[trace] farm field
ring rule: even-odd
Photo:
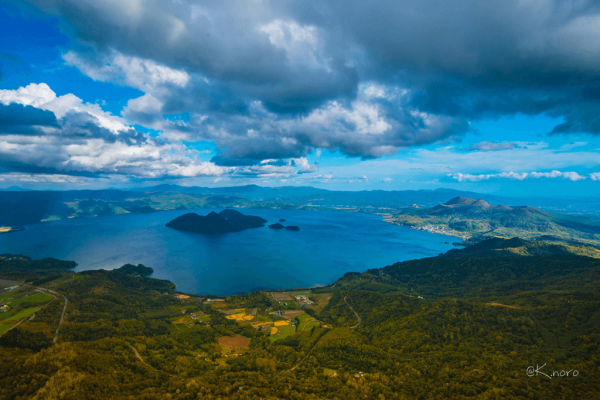
[[[294,326],[286,325],[284,326],[279,326],[277,327],[278,333],[274,335],[269,336],[269,340],[272,342],[291,336],[295,334],[295,330]]]
[[[312,321],[307,324],[306,325],[303,329],[305,331],[309,331],[314,327],[318,327],[320,326],[320,322],[316,321]]]
[[[23,295],[23,292],[19,292],[17,293],[8,293],[0,295],[0,301],[3,301],[12,298],[17,298]]]
[[[15,315],[5,320],[6,321],[15,321],[29,316],[39,310],[42,307],[31,307],[26,309],[22,310]]]
[[[309,314],[304,313],[297,316],[298,321],[299,319],[298,331],[301,331],[303,328],[308,322],[308,320],[313,319]]]
[[[8,310],[10,311],[0,313],[0,321],[6,320],[7,319],[12,315],[14,314],[14,310]]]
[[[2,324],[4,325],[0,325],[0,335],[4,334],[7,331],[15,324]]]
[[[52,299],[52,296],[47,294],[43,294],[39,293],[41,294],[36,294],[32,296],[24,297],[22,297],[9,303],[12,306],[20,304],[26,302],[44,302],[49,300]]]

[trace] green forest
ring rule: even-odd
[[[0,294],[0,302],[11,306],[10,316],[35,308],[34,315],[8,321],[0,315],[0,327],[20,323],[0,336],[0,400],[17,399],[571,399],[600,399],[600,259],[573,254],[539,242],[497,239],[435,257],[399,263],[361,273],[349,273],[330,286],[296,291],[260,291],[227,297],[182,294],[172,283],[147,277],[152,269],[129,264],[112,271],[97,270],[73,273],[74,262],[9,255],[0,256],[0,279],[19,281],[21,287]],[[273,330],[257,328],[274,321],[284,334],[271,337]],[[66,297],[68,301],[64,318],[54,343]]]

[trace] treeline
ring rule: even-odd
[[[70,269],[75,268],[77,263],[70,261],[63,261],[52,258],[46,258],[39,260],[33,260],[29,257],[21,255],[3,254],[0,257],[0,278],[14,280],[31,281],[45,277],[64,274]]]

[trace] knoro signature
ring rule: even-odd
[[[567,370],[554,371],[546,373],[541,371],[546,365],[546,362],[540,367],[537,363],[535,369],[533,366],[529,366],[526,370],[527,375],[530,377],[541,375],[545,376],[550,379],[554,377],[575,377],[579,375],[579,371],[573,369],[566,371]]]

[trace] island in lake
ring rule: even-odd
[[[189,213],[181,216],[169,222],[164,226],[180,230],[201,233],[221,233],[234,232],[257,227],[263,227],[266,220],[256,216],[245,215],[235,210],[227,209],[218,213],[212,212],[205,216],[201,216],[195,213]]]
[[[21,231],[25,229],[24,227],[20,226],[0,226],[0,234],[4,233],[8,233],[12,232]]]
[[[276,224],[272,224],[268,226],[271,229],[283,229],[284,227],[283,225],[279,223],[274,223]]]
[[[286,230],[297,231],[301,230],[300,229],[300,228],[296,226],[290,226],[292,225],[285,227]]]

